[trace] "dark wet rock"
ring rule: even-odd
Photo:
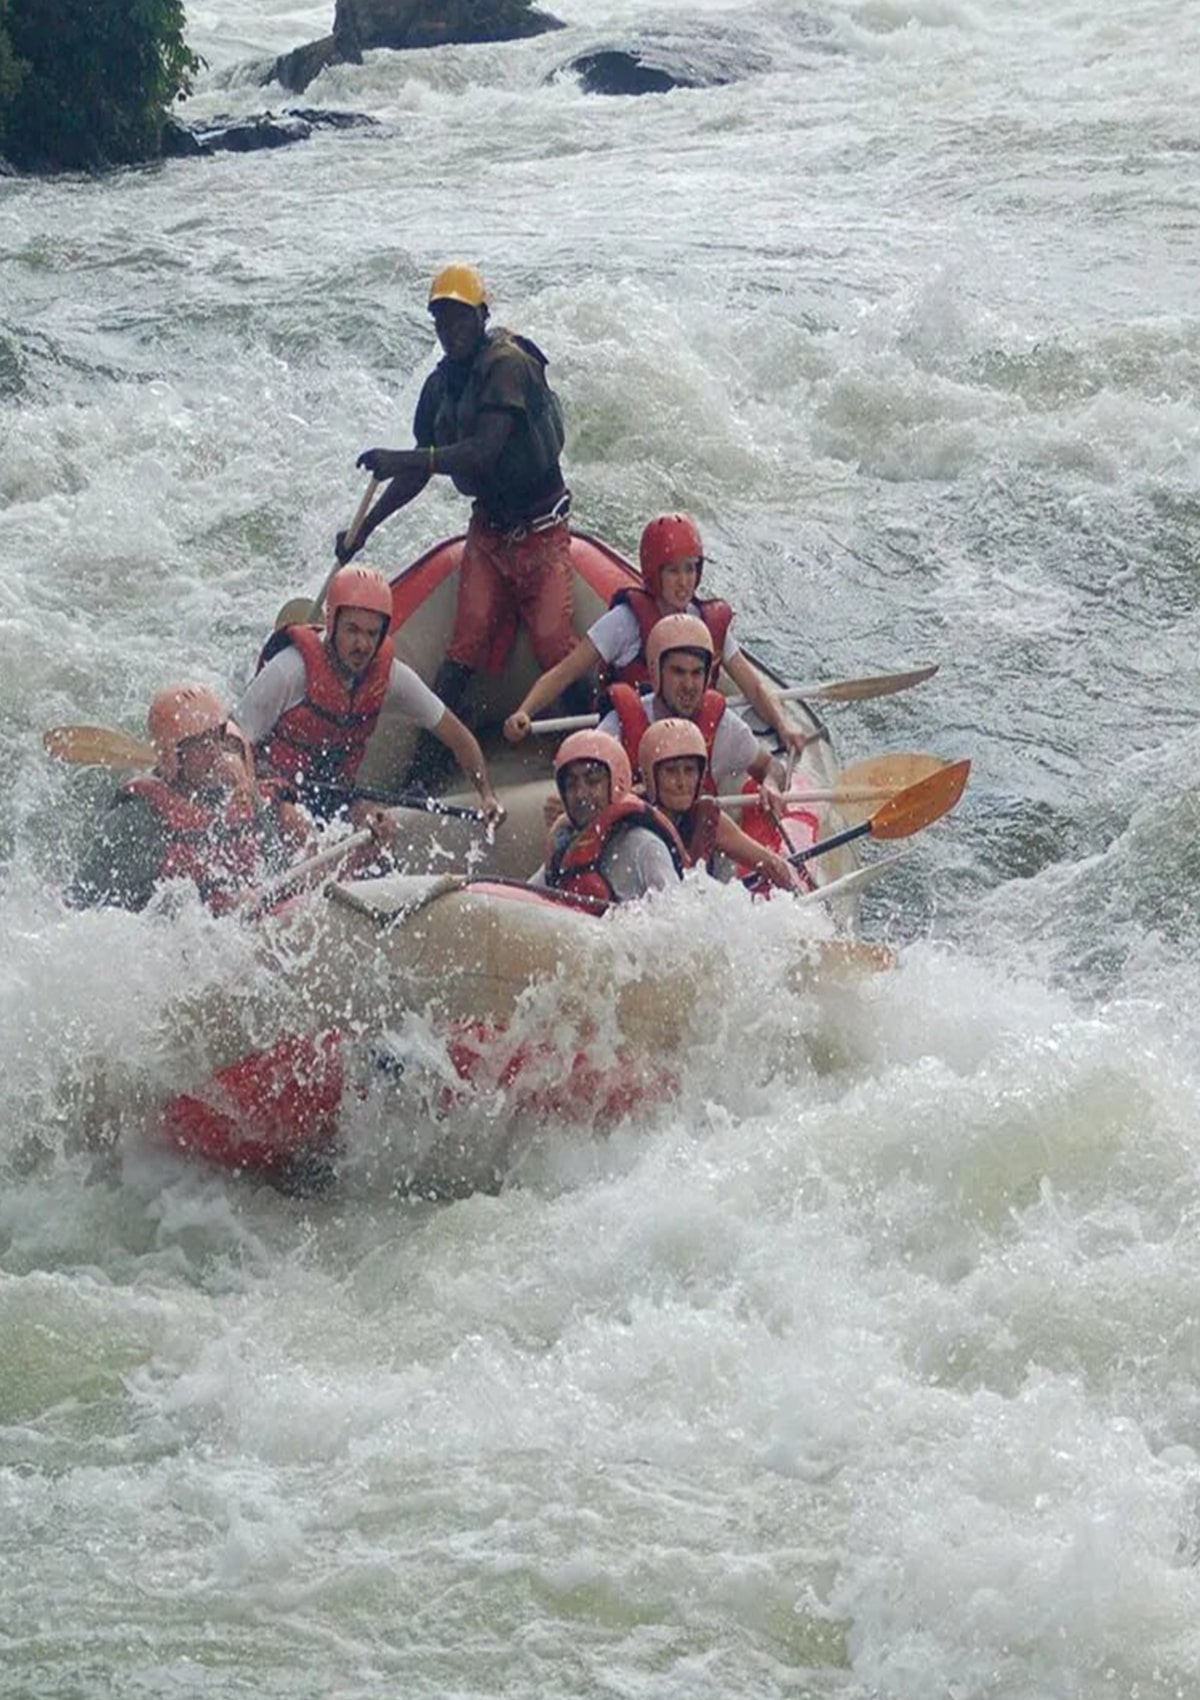
[[[669,71],[662,66],[646,63],[638,50],[609,49],[580,55],[563,68],[578,77],[585,93],[607,95],[637,95],[667,92],[673,89],[718,86],[730,79],[723,77],[706,77]]]
[[[262,79],[263,84],[278,82],[287,89],[300,93],[329,66],[344,62],[361,63],[361,54],[356,47],[344,43],[340,44],[333,34],[295,49],[276,60]]]
[[[375,49],[409,50],[452,44],[493,42],[525,38],[565,27],[561,21],[524,0],[337,0],[332,34],[278,58],[263,82],[276,81],[299,94],[324,70],[339,63],[361,63],[363,51]]]
[[[356,128],[379,127],[379,120],[366,114],[351,111],[332,109],[289,107],[285,109],[288,116],[307,122],[314,129],[324,128],[340,130]]]
[[[675,90],[719,87],[769,72],[775,62],[781,39],[805,51],[829,52],[829,25],[824,19],[801,12],[789,15],[786,31],[756,38],[741,19],[731,22],[705,17],[686,29],[641,27],[624,39],[595,42],[563,64],[553,76],[575,76],[588,94],[634,96]]]
[[[340,43],[354,43],[360,51],[372,48],[410,49],[457,43],[485,42],[525,38],[565,26],[558,20],[532,6],[528,0],[337,0],[333,37]]]
[[[267,113],[244,118],[220,116],[206,123],[188,124],[172,119],[164,129],[162,143],[163,157],[200,157],[223,151],[242,153],[276,148],[310,138],[313,126],[301,119]]]
[[[201,157],[224,151],[242,153],[277,148],[308,139],[316,128],[349,128],[375,125],[377,121],[365,115],[350,112],[309,109],[289,109],[281,114],[265,113],[242,118],[220,116],[204,123],[188,123],[172,118],[164,129],[162,147],[164,157]]]

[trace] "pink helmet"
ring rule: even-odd
[[[698,616],[679,613],[664,616],[653,625],[646,646],[646,662],[652,688],[657,692],[660,685],[660,663],[663,656],[672,650],[684,650],[704,655],[710,675],[714,657],[713,640],[705,623]]]
[[[694,521],[686,515],[674,513],[660,515],[650,521],[643,530],[639,547],[639,562],[645,586],[656,596],[661,596],[661,577],[663,568],[674,561],[695,559],[698,563],[697,584],[703,571],[703,545],[701,535]]]
[[[610,801],[614,802],[632,789],[632,773],[626,752],[618,740],[610,735],[596,730],[577,731],[568,736],[559,747],[554,757],[554,770],[556,783],[561,796],[566,766],[575,762],[586,761],[600,763],[607,768],[610,779]]]
[[[638,767],[643,777],[649,801],[658,801],[656,774],[658,765],[662,762],[683,757],[697,758],[701,765],[697,783],[698,787],[708,763],[708,752],[703,735],[695,722],[679,717],[668,717],[652,723],[641,738],[638,754]]]
[[[375,570],[352,564],[341,568],[335,573],[330,583],[326,599],[326,633],[332,637],[338,612],[344,608],[356,608],[385,615],[384,633],[388,630],[394,614],[391,587],[381,573]]]
[[[167,781],[174,780],[178,772],[178,745],[184,741],[225,727],[228,720],[228,709],[216,692],[203,685],[185,684],[160,690],[152,699],[148,712],[148,729],[157,754],[157,770]]]

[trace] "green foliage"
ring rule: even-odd
[[[20,88],[25,67],[15,54],[8,29],[9,0],[0,0],[0,156],[4,155],[6,148],[6,118]]]
[[[157,156],[163,124],[172,101],[190,91],[192,77],[201,64],[184,42],[185,15],[182,0],[0,0],[0,135],[6,155],[25,169],[93,169]]]

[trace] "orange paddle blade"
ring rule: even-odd
[[[910,836],[950,811],[961,797],[970,771],[971,761],[964,759],[941,769],[901,791],[882,806],[866,824],[873,838],[891,839]]]
[[[118,770],[133,770],[153,767],[157,755],[152,746],[122,732],[108,728],[79,725],[53,728],[43,734],[43,746],[50,755],[58,760],[77,765],[102,766]]]

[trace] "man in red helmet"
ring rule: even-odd
[[[700,531],[690,516],[676,513],[656,516],[643,529],[638,553],[643,584],[618,590],[608,611],[595,621],[579,644],[557,666],[539,677],[505,724],[505,736],[516,743],[528,735],[533,718],[569,688],[596,668],[603,685],[615,681],[638,687],[648,684],[645,651],[650,632],[658,620],[669,614],[690,613],[704,620],[712,639],[715,662],[710,683],[714,686],[722,664],[758,714],[774,728],[785,745],[800,753],[813,736],[795,726],[761,674],[745,656],[731,630],[734,612],[726,600],[698,598],[698,587],[705,562]]]
[[[381,574],[357,565],[339,569],[328,588],[324,634],[312,626],[288,626],[270,642],[267,657],[237,705],[237,719],[254,745],[259,768],[282,779],[317,815],[328,816],[348,801],[370,737],[385,706],[390,703],[445,745],[478,790],[486,816],[496,823],[504,818],[476,737],[410,668],[396,659],[388,631],[392,615],[391,588]]]
[[[341,532],[336,545],[340,560],[349,560],[382,521],[414,499],[433,476],[445,475],[474,503],[461,563],[455,625],[433,688],[454,709],[462,704],[475,671],[500,671],[513,644],[518,621],[526,625],[539,666],[550,670],[574,647],[573,580],[567,521],[571,500],[559,464],[564,439],[561,407],[545,376],[547,358],[530,339],[488,324],[488,297],[481,274],[469,265],[451,264],[433,278],[428,304],[444,357],[423,385],[413,421],[414,449],[366,449],[357,463],[388,483],[350,546]],[[428,739],[422,739],[409,776],[414,783],[433,783],[441,764]]]
[[[308,821],[255,780],[249,744],[219,697],[208,687],[188,684],[159,691],[151,702],[147,722],[157,757],[154,773],[125,783],[102,822],[66,896],[72,907],[112,906],[138,911],[147,905],[160,881],[190,880],[213,913],[221,914],[236,906],[240,894],[269,875],[283,870],[307,838]]]
[[[710,795],[729,791],[743,774],[760,782],[763,801],[773,812],[781,807],[779,786],[783,772],[746,722],[736,712],[727,708],[727,699],[708,684],[714,661],[712,639],[704,622],[692,614],[672,614],[655,623],[646,646],[651,692],[642,694],[630,685],[616,684],[610,688],[611,712],[600,722],[600,729],[620,739],[632,766],[636,767],[641,741],[649,725],[671,716],[695,722],[703,736],[710,761],[704,784]]]

